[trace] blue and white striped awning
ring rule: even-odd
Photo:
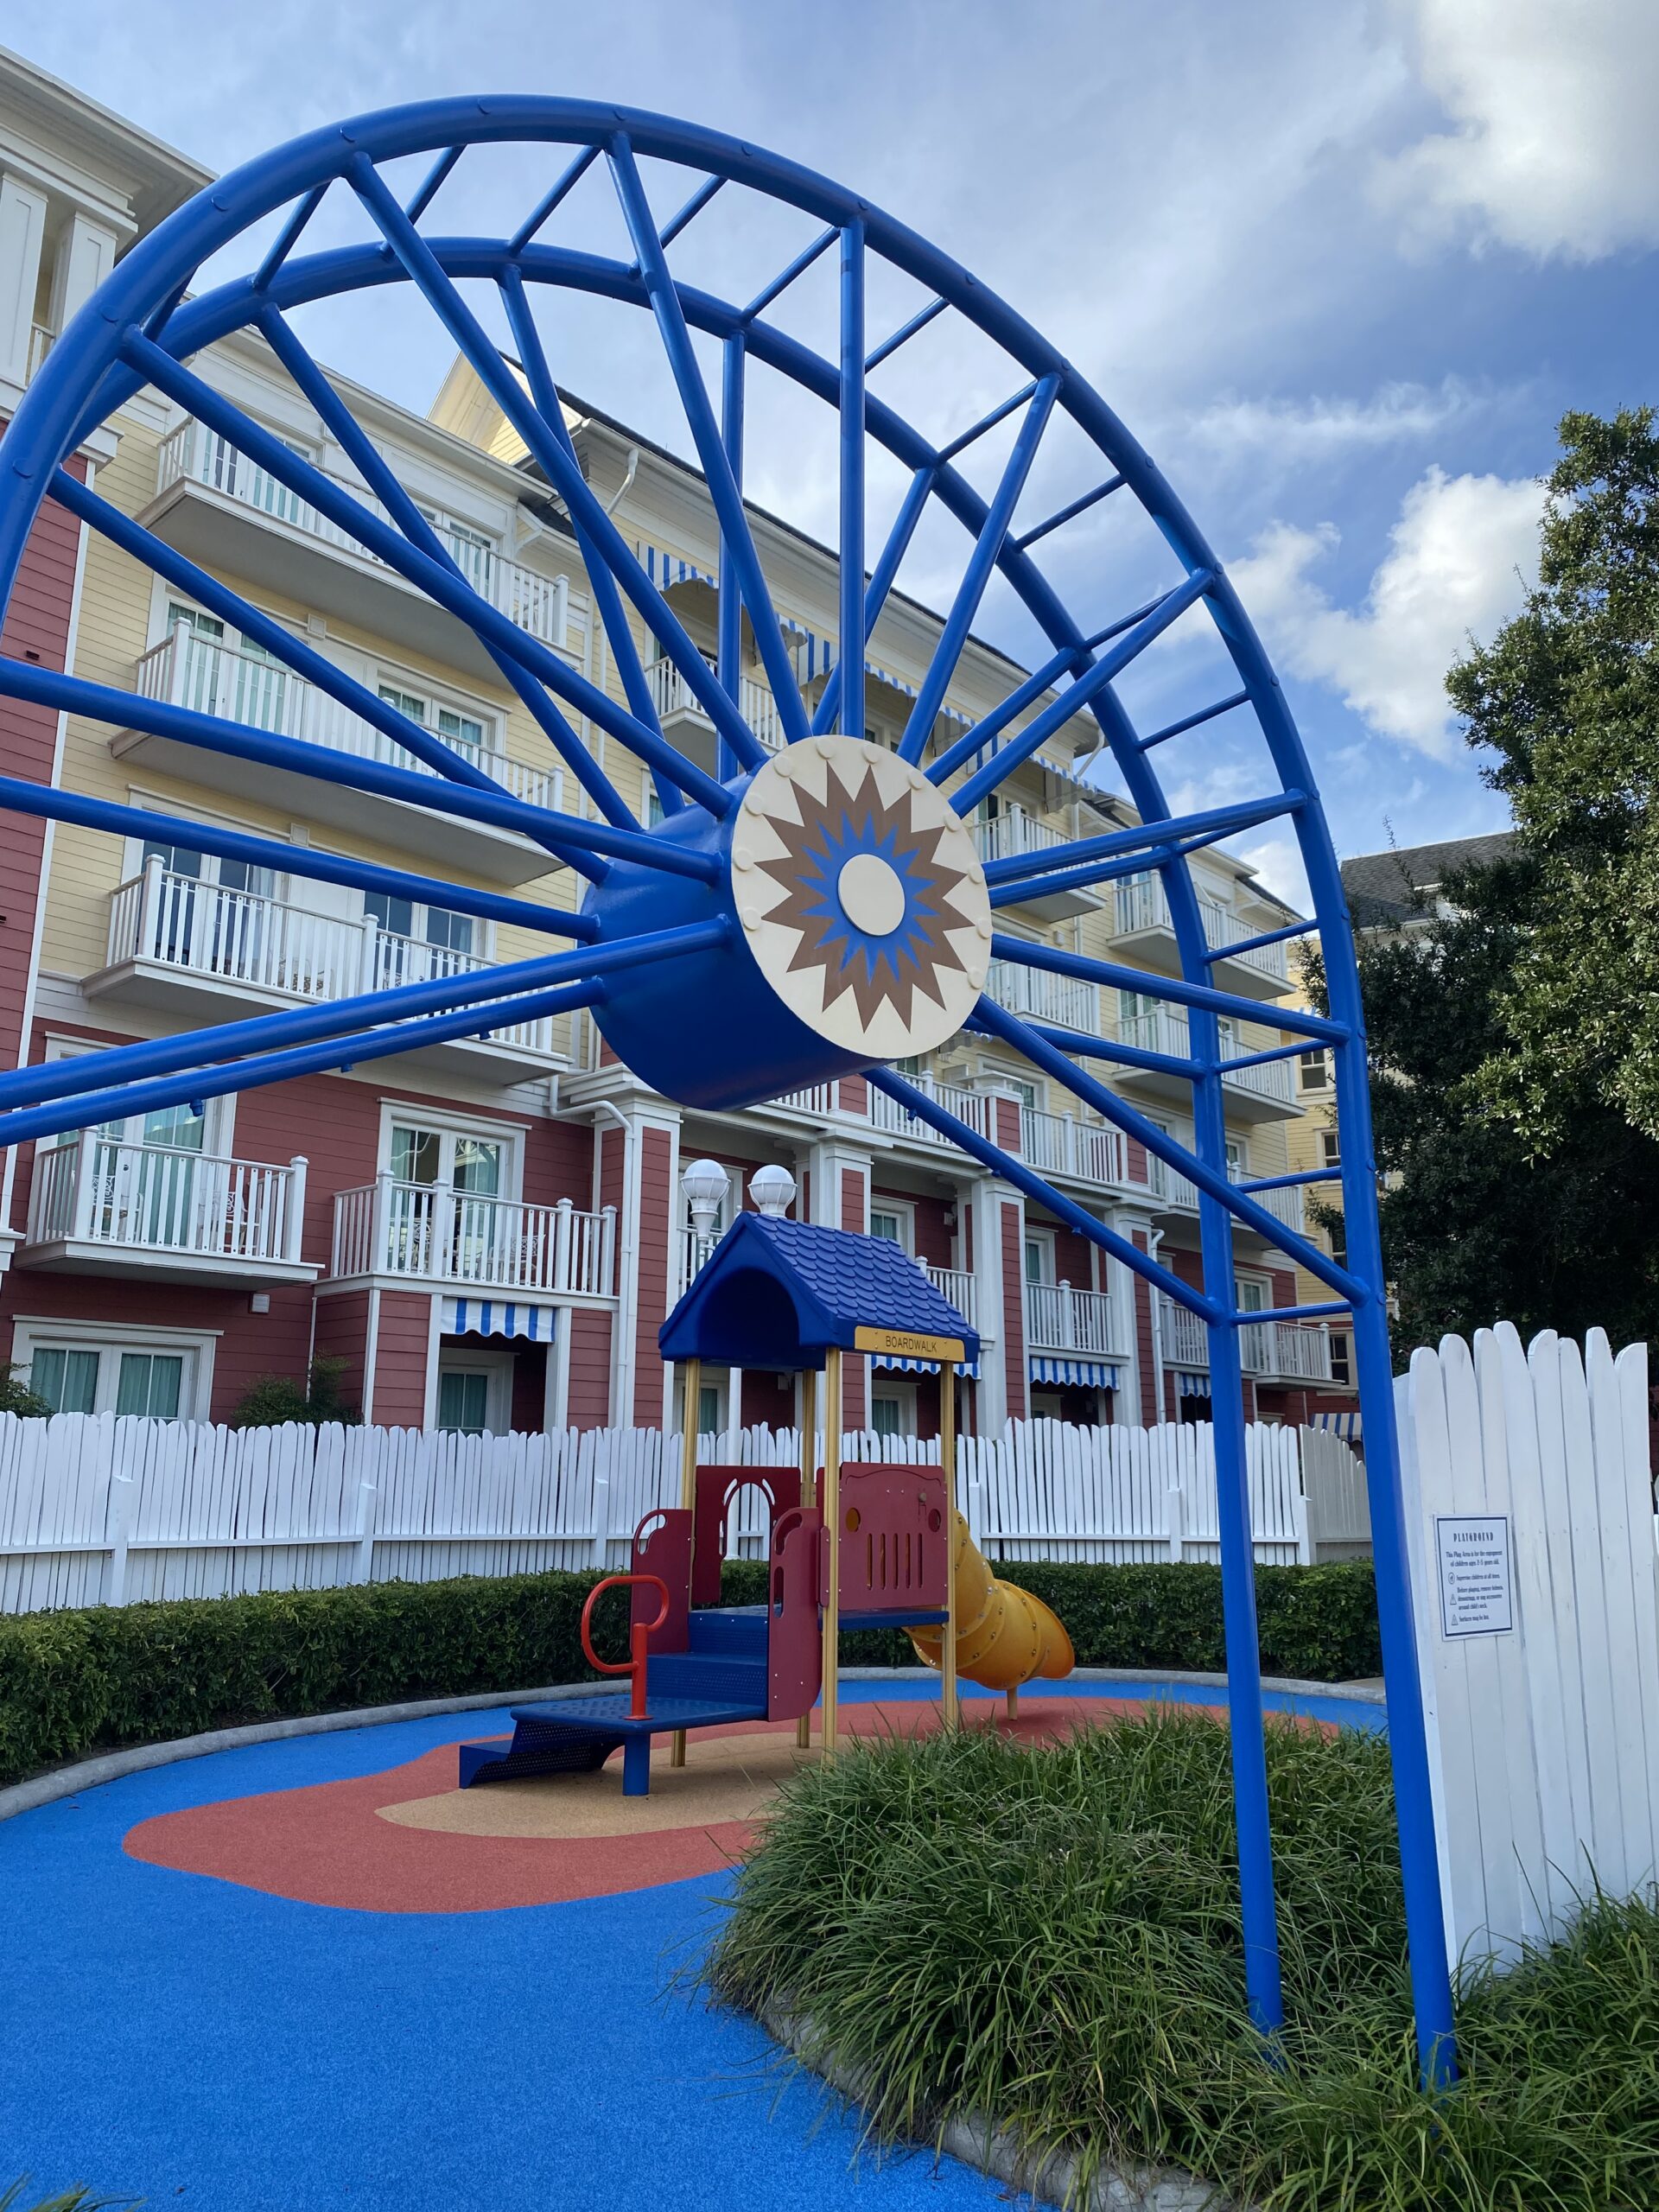
[[[700,582],[717,588],[718,576],[683,556],[644,541],[636,541],[634,550],[647,578],[660,592],[685,582]]]
[[[835,667],[839,653],[836,640],[816,634],[787,616],[780,618],[781,627],[796,639],[791,650],[798,680],[804,690],[818,677],[826,675]],[[867,677],[890,687],[910,698],[917,697],[918,687],[867,658],[863,664]],[[944,718],[967,728],[974,718],[959,709],[946,705],[940,710]]]
[[[870,1354],[872,1367],[890,1370],[932,1374],[939,1373],[939,1363],[933,1361],[881,1353]],[[977,1381],[979,1375],[979,1361],[976,1359],[957,1363],[957,1373]]]
[[[1361,1414],[1357,1410],[1318,1412],[1310,1416],[1309,1426],[1329,1431],[1351,1442],[1358,1440],[1363,1433]]]
[[[1096,1389],[1119,1389],[1121,1382],[1121,1369],[1117,1363],[1077,1358],[1033,1354],[1029,1357],[1029,1380],[1033,1382],[1065,1385]]]
[[[444,1298],[442,1324],[442,1334],[475,1333],[551,1344],[555,1338],[558,1307],[514,1301],[470,1298]]]
[[[1175,1373],[1176,1391],[1179,1397],[1209,1397],[1211,1394],[1211,1380],[1207,1373],[1185,1371],[1177,1370]]]

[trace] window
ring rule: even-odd
[[[131,1415],[158,1420],[204,1419],[208,1411],[214,1338],[130,1325],[116,1333],[96,1323],[19,1320],[13,1354],[16,1365],[27,1370],[29,1385],[57,1412]]]
[[[916,1405],[914,1383],[878,1370],[872,1376],[869,1419],[870,1427],[879,1437],[896,1439],[913,1436],[916,1432]]]
[[[381,682],[378,688],[380,699],[420,727],[434,730],[449,747],[472,758],[486,747],[486,728],[481,719],[434,702],[426,697],[409,691],[394,683]]]
[[[1332,1379],[1335,1382],[1350,1385],[1352,1381],[1352,1342],[1349,1332],[1332,1329],[1328,1337]]]
[[[1041,1103],[1041,1094],[1036,1083],[1018,1078],[1008,1078],[1006,1086],[1018,1096],[1023,1111],[1037,1112]]]
[[[238,721],[269,732],[288,731],[290,687],[294,680],[286,666],[265,648],[230,631],[222,620],[181,601],[168,601],[166,633],[174,643],[174,694],[177,702],[198,711]]]
[[[871,1403],[871,1424],[875,1433],[881,1437],[900,1437],[903,1433],[901,1402],[895,1396],[874,1392]]]
[[[872,1201],[868,1216],[868,1234],[873,1237],[893,1243],[907,1254],[912,1253],[914,1245],[914,1215],[912,1207],[887,1200],[879,1203]]]
[[[1225,1140],[1225,1151],[1229,1179],[1236,1183],[1245,1179],[1249,1173],[1248,1155],[1243,1140],[1229,1138]]]
[[[1025,1276],[1027,1282],[1036,1284],[1052,1284],[1056,1279],[1055,1243],[1052,1233],[1028,1230],[1025,1237],[1024,1254]]]
[[[482,1370],[462,1371],[452,1370],[440,1373],[437,1426],[442,1431],[478,1435],[487,1433],[487,1415],[490,1377]]]
[[[1338,1130],[1325,1128],[1319,1132],[1321,1165],[1334,1171],[1340,1166],[1340,1141]]]
[[[1326,1093],[1331,1088],[1332,1070],[1327,1052],[1323,1048],[1302,1052],[1298,1058],[1300,1087],[1303,1093]]]
[[[1255,1278],[1239,1276],[1235,1281],[1236,1304],[1241,1313],[1248,1313],[1263,1311],[1268,1305],[1268,1287],[1262,1281]]]

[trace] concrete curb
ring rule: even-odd
[[[600,1686],[588,1682],[405,1702],[342,1712],[293,1717],[109,1752],[0,1789],[0,1821],[130,1774],[224,1751],[317,1733],[379,1726],[402,1720],[531,1702],[543,1702],[588,1694]],[[1225,1687],[1226,1676],[1214,1674],[1175,1674],[1171,1671],[1079,1668],[1070,1679],[1106,1682],[1180,1681],[1200,1687]],[[1278,1692],[1382,1704],[1382,1692],[1365,1686],[1332,1685],[1264,1676],[1262,1688]],[[936,1670],[918,1666],[896,1669],[842,1668],[839,1676],[843,1681],[936,1680]]]
[[[946,2122],[932,2148],[996,2180],[1031,2205],[1081,2212],[1247,2212],[1217,2186],[1179,2169],[1143,2166],[1101,2169],[1085,2195],[1077,2193],[1077,2162],[1071,2153],[1033,2154],[985,2115]],[[855,2108],[862,2106],[868,2076],[814,2049],[810,2023],[770,2008],[759,2016],[760,2024],[796,2062]]]

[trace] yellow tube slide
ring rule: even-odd
[[[1035,1677],[1058,1680],[1071,1673],[1076,1660],[1067,1630],[1050,1608],[1020,1587],[996,1580],[969,1535],[966,1520],[959,1511],[955,1516],[955,1613],[958,1675],[995,1692],[1014,1689]],[[920,1659],[937,1669],[941,1664],[942,1631],[932,1627],[907,1631]]]

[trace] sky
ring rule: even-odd
[[[1563,410],[1643,404],[1653,398],[1659,213],[1659,7],[1646,0],[624,0],[575,8],[563,0],[266,0],[264,5],[10,0],[3,36],[11,47],[217,169],[335,118],[404,100],[500,90],[574,95],[661,110],[766,143],[850,185],[963,261],[1063,349],[1151,454],[1223,559],[1272,654],[1305,736],[1340,854],[1478,833],[1505,819],[1444,700],[1446,664],[1515,612],[1534,570],[1542,488]],[[567,385],[682,450],[688,443],[655,349],[611,310],[582,309],[558,330],[555,364]],[[305,334],[324,359],[424,410],[453,349],[406,302],[312,309]],[[834,536],[833,454],[785,395],[756,396],[749,488],[807,528]],[[884,391],[932,433],[967,424],[1007,392],[996,364],[944,337],[898,356]],[[746,200],[712,207],[675,251],[679,274],[730,286],[778,268],[804,235]],[[1125,609],[1149,556],[1110,504],[1054,541],[1052,574],[1081,614]],[[542,149],[520,149],[455,173],[455,228],[531,205],[546,178]],[[1250,772],[1217,735],[1171,765],[1175,797],[1196,804],[1236,796]],[[923,538],[901,581],[938,602],[961,552]],[[1129,701],[1151,714],[1194,677],[1174,644]],[[978,627],[1017,654],[1036,650],[1023,611],[992,593]],[[1242,846],[1274,887],[1295,897],[1300,882],[1289,844],[1270,835]],[[826,336],[830,301],[804,285],[787,309],[800,335]],[[1012,423],[972,456],[982,486],[1006,458]],[[872,289],[872,328],[907,311],[903,286]],[[870,487],[874,543],[899,492],[898,477]],[[660,215],[676,205],[671,177],[647,178]],[[583,213],[616,244],[615,213],[594,200]]]

